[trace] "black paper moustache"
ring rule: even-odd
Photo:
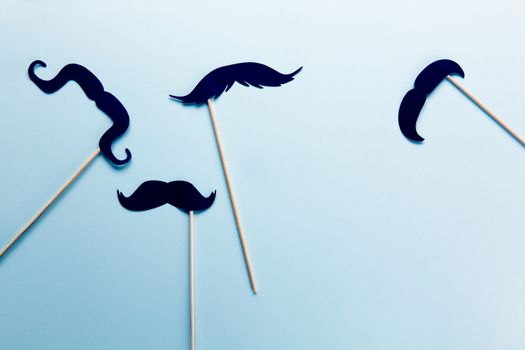
[[[169,204],[187,213],[191,211],[203,211],[209,208],[213,204],[217,191],[213,191],[208,197],[204,197],[191,183],[184,181],[175,181],[167,183],[162,181],[151,180],[143,183],[137,188],[133,194],[128,197],[124,196],[121,192],[117,190],[118,199],[121,205],[125,208],[132,211],[143,211],[156,208],[165,204]]]
[[[427,66],[417,77],[414,84],[414,89],[407,92],[401,103],[398,116],[398,121],[401,132],[407,138],[416,142],[421,142],[425,139],[419,135],[416,129],[417,120],[429,94],[449,75],[458,75],[464,78],[464,73],[461,67],[454,61],[446,59],[442,59],[434,62]]]
[[[251,62],[245,62],[221,67],[214,70],[207,74],[187,96],[177,96],[171,95],[169,96],[186,104],[205,104],[208,99],[216,99],[224,92],[229,90],[236,82],[244,86],[253,86],[259,88],[280,86],[293,80],[295,75],[302,69],[302,67],[289,74],[283,74],[263,64]]]
[[[76,64],[69,64],[63,67],[55,77],[50,80],[44,80],[38,77],[34,72],[35,66],[39,66],[47,67],[43,61],[37,60],[29,65],[28,72],[30,79],[44,92],[48,94],[56,92],[60,89],[69,81],[75,81],[82,89],[89,99],[95,101],[97,107],[102,111],[113,121],[113,125],[100,137],[99,146],[102,154],[113,163],[116,165],[125,165],[131,158],[131,152],[126,148],[126,158],[122,160],[118,159],[113,153],[111,147],[113,142],[125,132],[129,125],[129,115],[124,107],[117,98],[110,93],[105,91],[103,85],[96,76],[83,66]]]

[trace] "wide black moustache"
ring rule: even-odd
[[[124,208],[134,211],[142,211],[156,208],[165,204],[169,204],[185,212],[196,211],[202,211],[207,209],[213,204],[217,191],[213,191],[208,197],[204,197],[191,183],[184,181],[175,181],[167,183],[162,181],[151,180],[143,183],[128,197],[124,196],[121,192],[117,190],[118,199],[120,203]]]
[[[414,84],[414,89],[407,92],[401,103],[398,116],[398,121],[401,132],[407,138],[416,142],[421,142],[425,139],[419,135],[416,129],[417,120],[429,94],[449,75],[458,75],[464,78],[464,73],[461,67],[454,61],[446,59],[442,59],[434,62],[427,66],[417,77]]]
[[[83,66],[76,64],[69,64],[63,67],[55,77],[50,80],[44,80],[38,77],[34,72],[35,66],[39,66],[47,67],[43,61],[37,60],[29,65],[28,72],[30,79],[44,92],[49,94],[57,91],[63,87],[68,81],[75,81],[82,89],[89,99],[95,101],[97,107],[102,111],[113,121],[113,125],[100,137],[99,146],[102,154],[116,165],[125,165],[131,158],[131,152],[126,148],[126,158],[122,160],[118,159],[113,153],[111,147],[113,142],[125,132],[129,125],[129,115],[124,107],[117,98],[110,93],[105,91],[103,85],[96,76]]]
[[[208,99],[216,99],[224,92],[229,90],[236,82],[244,86],[253,86],[258,88],[269,87],[276,87],[292,81],[294,76],[302,69],[302,67],[289,74],[283,74],[263,64],[251,62],[245,62],[221,67],[214,70],[207,74],[187,96],[177,96],[171,95],[169,96],[186,104],[202,104],[206,103]]]

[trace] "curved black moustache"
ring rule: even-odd
[[[96,76],[83,66],[76,64],[69,64],[63,67],[55,77],[50,80],[44,80],[38,77],[34,72],[35,66],[39,66],[47,67],[43,61],[36,60],[29,65],[28,73],[31,80],[44,92],[48,94],[56,92],[60,89],[69,81],[75,81],[82,89],[89,99],[95,101],[97,107],[102,111],[113,121],[113,125],[101,136],[99,143],[101,153],[115,165],[123,165],[130,161],[131,155],[129,149],[125,148],[126,158],[122,160],[118,159],[113,153],[111,147],[113,142],[125,132],[129,125],[129,115],[124,107],[117,98],[110,93],[105,91],[103,85]]]
[[[125,208],[132,211],[143,211],[156,208],[165,204],[169,204],[187,213],[190,211],[203,211],[209,208],[213,204],[217,191],[213,191],[208,197],[204,197],[191,183],[184,181],[175,181],[167,183],[162,181],[151,180],[143,183],[137,188],[133,194],[128,197],[124,196],[121,192],[117,190],[118,199],[121,205]]]
[[[429,94],[449,75],[458,75],[464,78],[464,73],[461,67],[454,61],[446,59],[442,59],[434,62],[427,66],[417,77],[414,84],[414,89],[407,92],[401,103],[398,116],[398,121],[401,132],[407,138],[416,142],[421,142],[425,139],[419,135],[416,129],[417,120]]]
[[[216,99],[224,92],[229,90],[236,82],[244,86],[253,86],[258,88],[269,87],[278,87],[293,80],[295,75],[302,69],[302,67],[289,74],[283,74],[261,63],[245,62],[221,67],[214,70],[207,74],[187,96],[177,96],[171,95],[169,96],[186,104],[205,104],[208,99]]]

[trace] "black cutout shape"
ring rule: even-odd
[[[292,81],[294,76],[301,71],[302,67],[289,74],[283,74],[261,63],[249,62],[245,62],[221,67],[214,70],[207,74],[187,96],[177,96],[171,95],[169,96],[186,104],[205,104],[208,99],[217,99],[223,92],[227,92],[236,82],[247,87],[251,85],[258,88],[269,87],[277,87]]]
[[[29,65],[28,73],[31,80],[44,92],[48,94],[54,93],[60,89],[69,81],[75,81],[81,88],[89,99],[94,101],[97,107],[109,117],[113,121],[113,125],[100,137],[99,146],[102,154],[109,160],[116,165],[123,165],[131,160],[131,152],[126,148],[126,158],[122,160],[118,159],[113,153],[111,147],[113,142],[125,132],[129,126],[129,116],[125,108],[117,98],[110,93],[105,91],[103,86],[99,79],[85,67],[77,64],[69,64],[63,67],[55,77],[49,80],[44,80],[38,77],[34,72],[35,66],[48,66],[42,61],[36,60]]]
[[[417,77],[414,84],[414,89],[407,92],[402,101],[399,109],[398,118],[399,127],[403,135],[407,138],[415,142],[421,142],[425,139],[419,135],[416,129],[417,120],[422,109],[426,101],[427,96],[431,94],[434,89],[449,75],[457,75],[464,78],[464,73],[461,67],[454,61],[446,59],[442,59],[429,64]]]
[[[187,213],[190,211],[203,211],[207,209],[213,204],[217,191],[213,191],[208,197],[204,197],[191,183],[184,181],[175,181],[167,183],[162,181],[151,180],[143,183],[128,197],[124,196],[121,192],[117,190],[118,199],[121,205],[125,208],[132,211],[143,211],[153,209],[161,206],[165,204],[169,204]]]

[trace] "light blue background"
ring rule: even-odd
[[[218,197],[212,209],[196,217],[197,291],[197,349],[391,349],[525,349],[525,208],[523,148],[445,81],[429,99],[417,127],[427,140],[422,146],[409,143],[400,133],[396,121],[399,103],[420,70],[433,60],[446,57],[459,61],[467,73],[463,84],[525,136],[525,33],[522,2],[512,1],[307,1],[37,1],[3,0],[0,9],[0,199],[0,244],[5,244],[93,151],[110,122],[73,83],[49,97],[28,80],[26,69],[33,59],[43,59],[49,66],[37,73],[47,79],[71,61],[85,65],[124,103],[131,116],[131,128],[114,148],[119,157],[128,146],[134,156],[131,165],[118,171],[100,157],[0,263],[0,350],[103,349],[188,349],[188,218],[169,206],[136,214],[122,209],[116,199],[116,188],[128,194],[146,179],[189,180],[205,193],[217,189]],[[168,100],[168,93],[186,94],[206,73],[218,66],[245,61],[260,61],[286,73],[304,65],[296,80],[280,88],[259,89],[236,86],[214,104],[260,292],[252,296],[206,107],[188,108]]]

